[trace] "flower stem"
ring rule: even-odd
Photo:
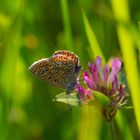
[[[111,120],[109,123],[109,125],[111,132],[112,136],[112,140],[116,140],[116,135],[113,123]]]

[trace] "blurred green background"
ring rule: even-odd
[[[54,51],[63,49],[72,51],[79,56],[83,69],[88,69],[88,62],[92,62],[97,55],[102,55],[105,59],[106,63],[111,57],[120,57],[124,62],[125,69],[128,85],[128,91],[130,94],[129,101],[129,105],[134,105],[134,109],[128,110],[124,109],[118,112],[114,120],[115,131],[119,140],[136,140],[140,139],[140,120],[138,117],[140,114],[139,104],[140,94],[139,90],[140,84],[139,79],[140,35],[139,31],[140,11],[140,0],[106,0],[104,1],[98,0],[17,0],[0,0],[0,140],[98,140],[102,139],[107,140],[112,139],[111,131],[108,124],[96,109],[97,108],[86,107],[69,109],[68,105],[51,101],[56,95],[64,90],[55,87],[36,78],[28,71],[28,67],[35,61],[44,57],[50,57]]]

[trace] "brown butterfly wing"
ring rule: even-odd
[[[50,62],[53,66],[53,67],[52,71],[50,75],[54,74],[56,75],[55,78],[56,81],[55,82],[54,80],[55,84],[57,84],[63,88],[67,89],[68,88],[70,83],[72,82],[70,81],[76,80],[75,77],[75,65],[73,60],[64,55],[58,54],[60,55],[55,55],[50,58]]]
[[[74,76],[77,78],[78,77],[81,70],[82,70],[82,66],[79,65],[80,62],[79,57],[72,52],[65,50],[58,50],[60,51],[56,51],[53,55],[53,56],[58,55],[66,56],[67,59],[71,60],[71,61],[73,64],[75,68],[74,72]]]
[[[38,61],[37,61],[30,66],[29,69],[32,73],[41,79],[47,81],[52,84],[59,87],[67,89],[71,80],[75,78],[74,75],[74,69],[73,60],[65,56],[60,54],[61,55],[57,55],[50,57],[52,58],[45,58]]]
[[[63,55],[72,60],[74,61],[72,62],[76,64],[74,65],[79,65],[79,57],[73,53],[69,51],[65,50],[58,50],[60,51],[56,51],[53,55],[59,55],[59,54]]]
[[[36,61],[29,67],[29,69],[33,74],[38,75],[39,73],[42,69],[43,68],[48,65],[48,58],[43,58],[43,59]]]

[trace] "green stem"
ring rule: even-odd
[[[116,135],[114,126],[112,121],[110,121],[109,124],[112,136],[112,140],[116,140]]]
[[[60,0],[61,4],[62,13],[63,19],[64,29],[65,37],[65,41],[66,45],[65,43],[67,49],[73,51],[74,47],[73,49],[72,39],[72,35],[70,23],[68,11],[68,7],[67,0]]]

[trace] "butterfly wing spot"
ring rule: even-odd
[[[49,76],[48,79],[51,79],[51,76]]]
[[[45,73],[43,71],[39,74],[43,75]]]
[[[63,77],[63,79],[67,80],[67,75],[64,74]]]
[[[50,71],[52,74],[57,73],[57,71],[58,70],[54,69]]]
[[[61,67],[61,62],[57,62],[59,63],[52,63],[53,67]]]
[[[69,74],[65,74],[61,77],[64,79],[64,83],[67,84],[72,80]]]
[[[62,60],[65,61],[67,60],[66,57],[62,57]]]
[[[70,63],[67,67],[69,69],[71,69],[73,67]]]

